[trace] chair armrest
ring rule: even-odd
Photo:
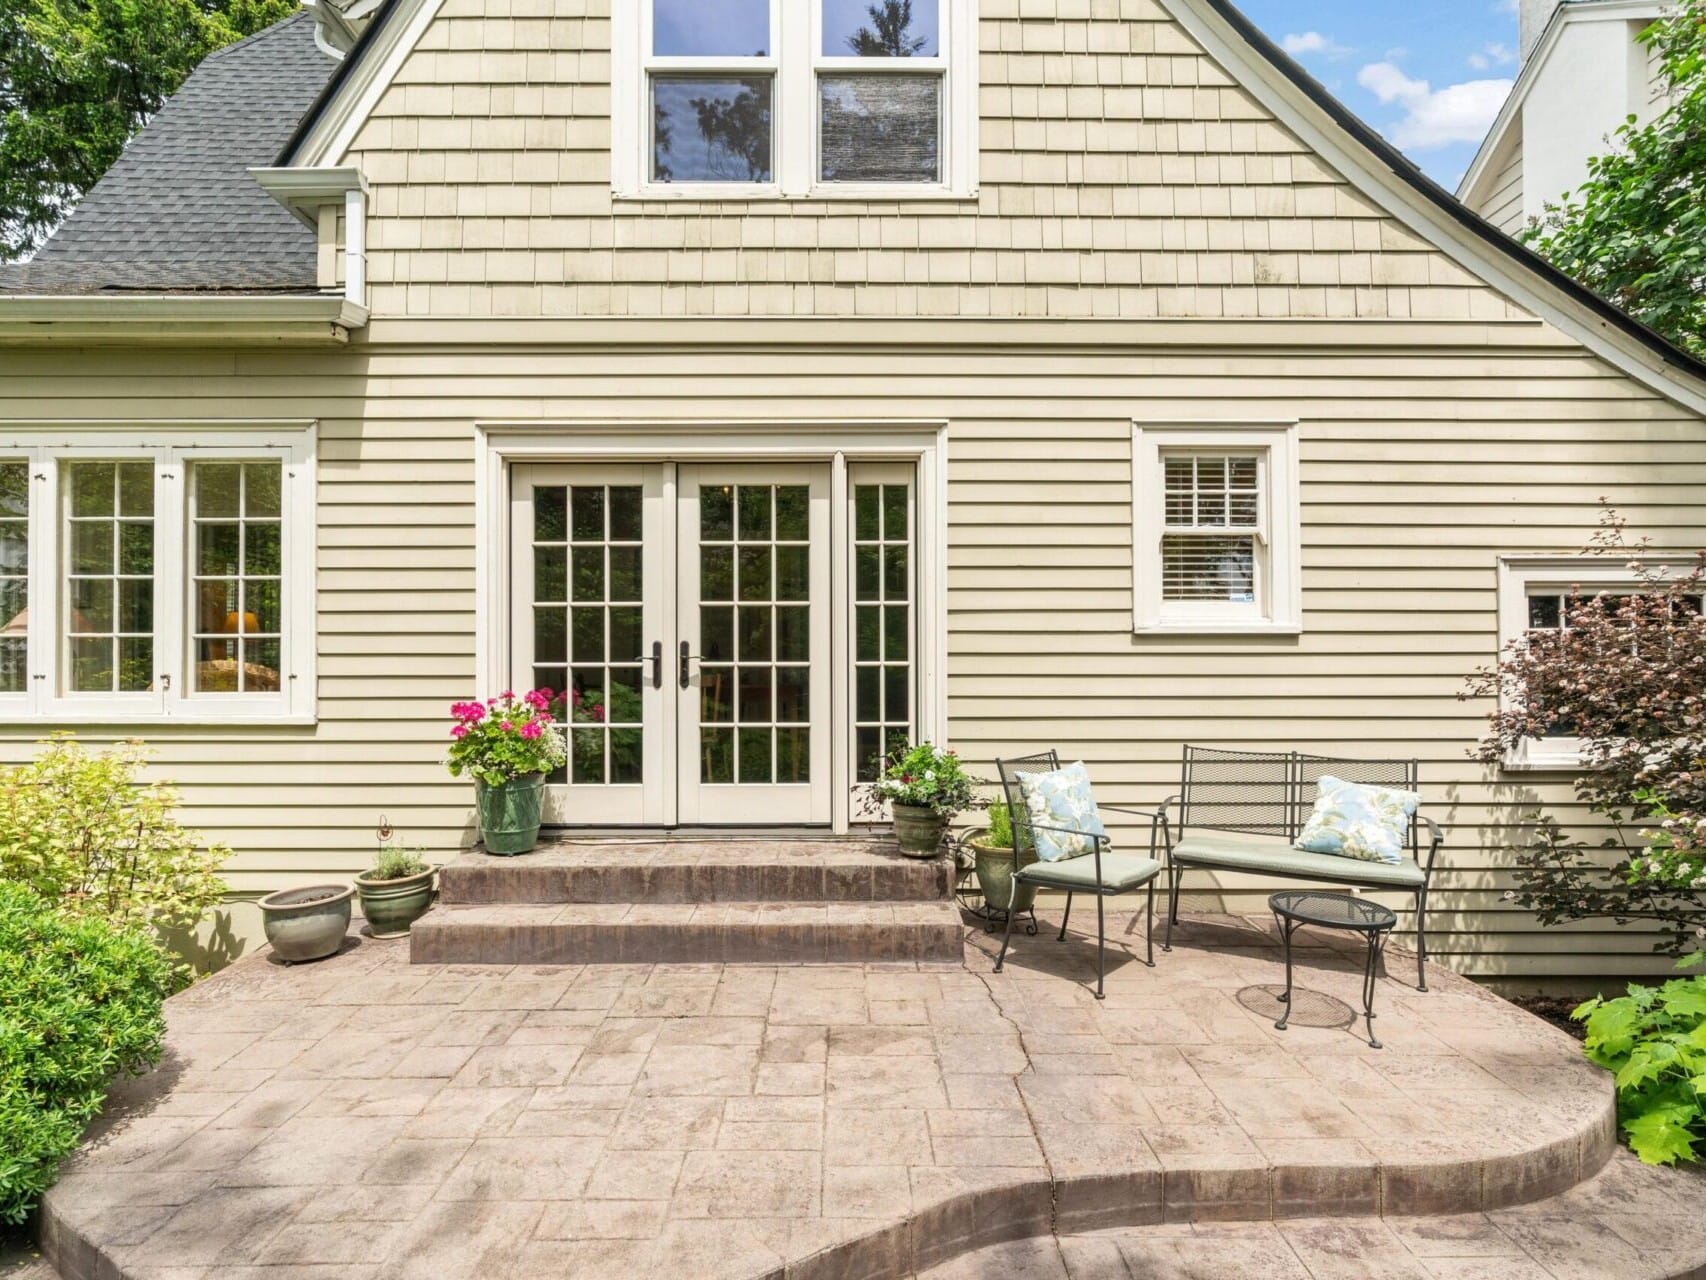
[[[1155,838],[1155,827],[1159,828],[1161,838],[1159,848],[1165,852],[1167,861],[1170,865],[1173,845],[1172,824],[1169,815],[1174,806],[1182,803],[1182,795],[1174,794],[1165,798],[1156,810],[1151,841],[1152,855],[1156,853],[1158,848]]]
[[[1431,878],[1434,862],[1445,837],[1445,831],[1432,819],[1424,815],[1418,814],[1416,819],[1425,826],[1429,834],[1429,846],[1422,867],[1425,875]]]
[[[1093,852],[1096,873],[1095,878],[1098,888],[1105,884],[1102,874],[1101,857],[1104,847],[1111,847],[1111,837],[1105,834],[1098,834],[1073,828],[1067,828],[1038,824],[1026,824],[1028,831],[1045,831],[1091,839],[1095,842]],[[1024,869],[1016,867],[1015,876],[1022,877]]]
[[[1098,810],[1104,810],[1134,816],[1144,817],[1154,820],[1159,816],[1158,812],[1107,804],[1097,803]]]

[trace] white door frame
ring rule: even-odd
[[[916,720],[918,738],[948,745],[947,739],[947,422],[940,420],[759,420],[659,421],[654,419],[536,420],[476,422],[475,519],[476,523],[475,654],[476,695],[486,696],[505,687],[511,650],[510,466],[525,462],[604,463],[625,461],[730,462],[802,461],[830,463],[833,558],[832,583],[838,635],[850,600],[845,559],[849,462],[906,462],[916,467],[918,700]],[[836,724],[832,749],[831,829],[845,833],[853,822],[850,722],[846,714],[846,672],[838,669],[833,687]]]

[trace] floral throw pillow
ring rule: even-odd
[[[1318,798],[1313,812],[1294,845],[1298,850],[1346,857],[1363,861],[1396,864],[1404,861],[1412,819],[1422,800],[1419,794],[1403,790],[1355,784],[1330,776],[1321,776],[1318,781]]]
[[[1107,834],[1098,814],[1087,769],[1080,761],[1052,772],[1017,774],[1022,798],[1030,822],[1037,855],[1040,861],[1051,862],[1088,855],[1095,851],[1099,837]]]

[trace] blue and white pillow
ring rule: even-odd
[[[1293,846],[1299,850],[1345,857],[1362,861],[1395,864],[1403,863],[1413,817],[1423,798],[1417,793],[1390,788],[1353,784],[1329,775],[1318,779],[1318,798],[1313,812]]]
[[[1053,862],[1092,854],[1106,831],[1097,811],[1086,766],[1079,762],[1052,772],[1036,773],[1017,772],[1021,795],[1030,822],[1037,855],[1040,861]]]

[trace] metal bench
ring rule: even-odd
[[[1371,760],[1289,753],[1262,753],[1187,746],[1183,753],[1181,792],[1165,801],[1159,810],[1169,885],[1166,949],[1170,949],[1183,876],[1189,870],[1212,870],[1250,874],[1295,881],[1320,882],[1415,895],[1419,990],[1426,991],[1426,913],[1434,862],[1445,835],[1431,818],[1418,814],[1409,833],[1410,856],[1396,865],[1297,850],[1292,845],[1316,805],[1319,777],[1329,775],[1358,784],[1418,791],[1419,765],[1416,760]]]

